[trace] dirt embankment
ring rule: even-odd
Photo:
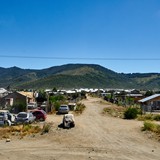
[[[137,121],[133,120],[125,120],[118,118],[113,118],[109,116],[104,116],[102,113],[103,108],[108,106],[107,104],[99,102],[101,101],[101,99],[88,97],[88,98],[82,102],[86,105],[86,109],[82,115],[75,115],[76,127],[69,130],[66,130],[56,127],[61,123],[62,119],[62,115],[49,115],[47,121],[51,122],[53,123],[52,130],[48,134],[40,135],[33,137],[26,137],[20,140],[16,139],[12,140],[8,143],[2,140],[0,142],[0,159],[7,160],[7,159],[18,160],[22,159],[33,160],[37,159],[42,160],[42,159],[53,160],[86,160],[90,159],[99,160],[107,160],[105,159],[114,160],[160,160],[160,143],[150,139],[143,133],[141,132],[142,122]]]

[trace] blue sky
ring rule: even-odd
[[[6,68],[14,66],[26,69],[39,69],[71,63],[98,64],[119,73],[138,73],[160,72],[160,0],[0,0],[0,67],[4,67]]]

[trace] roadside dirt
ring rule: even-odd
[[[76,124],[75,128],[69,129],[70,130],[59,128],[58,127],[62,120],[62,115],[49,115],[47,119],[48,122],[52,122],[52,129],[48,134],[32,136],[28,136],[22,139],[11,139],[11,142],[7,142],[4,140],[0,140],[0,159],[7,160],[18,160],[22,159],[29,160],[33,160],[37,159],[40,160],[44,159],[49,160],[88,160],[92,159],[97,160],[149,160],[160,160],[160,143],[152,139],[149,139],[148,136],[141,132],[141,128],[143,124],[143,122],[132,120],[124,120],[119,118],[115,118],[102,114],[103,108],[109,106],[108,104],[102,103],[100,99],[96,98],[86,97],[88,98],[82,102],[87,106],[84,112],[82,115],[75,115]]]

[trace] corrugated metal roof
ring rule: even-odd
[[[148,97],[144,98],[140,100],[138,101],[142,103],[145,102],[146,102],[152,99],[156,98],[160,96],[160,94],[156,94],[152,95]]]

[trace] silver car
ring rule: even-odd
[[[68,114],[69,110],[69,109],[68,105],[61,105],[59,108],[58,113],[63,114]]]
[[[33,123],[34,122],[36,117],[30,112],[19,112],[15,119],[16,124],[26,124]]]

